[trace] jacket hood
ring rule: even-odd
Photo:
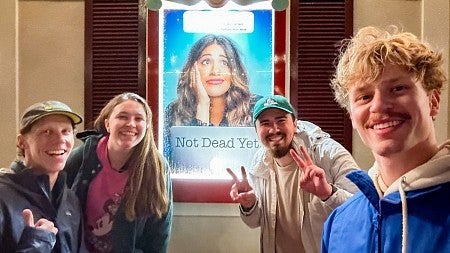
[[[90,129],[92,130],[87,130],[80,132],[79,131],[76,135],[76,138],[84,142],[89,138],[89,137],[94,136],[100,137],[104,135],[104,134],[94,129]]]
[[[421,189],[440,184],[447,182],[450,182],[450,140],[448,140],[439,147],[439,150],[430,160],[423,164],[408,172],[391,184],[384,193],[385,196],[399,190],[400,184],[402,184],[402,188],[406,191]],[[380,191],[379,186],[377,182],[378,168],[376,161],[373,166],[369,170],[369,175],[372,179],[379,193]]]
[[[414,190],[422,189],[448,182],[450,182],[450,140],[448,140],[440,146],[437,153],[429,160],[423,164],[406,173],[391,184],[384,193],[385,196],[398,191],[400,196],[402,213],[402,253],[406,253],[408,250],[408,205],[406,192]],[[369,171],[369,175],[374,183],[376,189],[379,195],[383,196],[378,179],[378,167],[375,161],[373,166]]]
[[[8,170],[5,170],[2,176],[0,176],[0,180],[1,184],[6,185],[11,189],[15,189],[16,191],[20,193],[24,196],[31,196],[40,189],[39,188],[36,183],[39,179],[39,177],[33,173],[31,169],[24,166],[23,161],[14,161]]]
[[[0,176],[0,181],[4,184],[9,185],[10,188],[13,188],[20,192],[30,195],[32,191],[34,193],[38,193],[44,191],[47,195],[51,192],[49,180],[49,176],[45,174],[35,173],[31,168],[26,166],[20,159],[16,161],[12,162],[9,169],[2,171],[4,176]],[[56,181],[54,187],[64,187],[66,180],[66,174],[64,171],[60,171]]]
[[[10,170],[15,173],[19,173],[23,171],[27,168],[22,160],[18,160],[13,162],[12,162],[10,166]]]

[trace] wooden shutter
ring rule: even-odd
[[[145,22],[146,8],[143,0],[85,0],[85,64],[85,128],[90,128],[92,122],[98,115],[100,111],[107,101],[117,94],[127,91],[134,92],[144,97],[146,96],[146,82],[145,71],[146,67],[145,60],[146,59]]]
[[[290,95],[291,101],[297,109],[299,118],[313,122],[329,133],[332,137],[343,145],[351,152],[352,148],[352,126],[345,110],[341,109],[335,101],[332,91],[329,85],[330,79],[334,71],[333,63],[337,55],[338,44],[341,40],[352,35],[353,23],[353,0],[329,1],[309,0],[311,1],[300,0],[291,2],[291,70],[293,74],[291,78]]]

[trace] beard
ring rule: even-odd
[[[288,154],[291,148],[292,148],[292,144],[290,144],[290,145],[282,147],[283,146],[277,146],[271,149],[270,148],[270,152],[274,158],[279,158],[283,157],[287,154]]]

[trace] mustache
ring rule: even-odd
[[[266,137],[266,139],[269,139],[275,136],[281,136],[285,137],[286,135],[285,133],[278,131],[276,133],[268,134]]]
[[[407,120],[411,119],[411,118],[410,114],[406,113],[393,112],[391,113],[377,114],[370,117],[366,124],[365,125],[366,128],[369,128],[373,126],[382,122],[384,122],[387,120]]]

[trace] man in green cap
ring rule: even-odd
[[[74,130],[76,125],[82,122],[82,117],[75,113],[64,103],[57,101],[45,101],[31,106],[25,110],[20,123],[20,131],[17,137],[18,154],[24,159],[14,161],[9,169],[2,169],[0,175],[0,252],[64,252],[71,253],[79,251],[81,243],[81,210],[75,193],[68,189],[65,182],[65,176],[61,172],[74,145]]]
[[[277,95],[261,98],[255,105],[253,115],[253,120],[257,134],[263,147],[255,154],[248,179],[245,168],[241,167],[242,179],[238,179],[231,169],[227,169],[234,180],[230,193],[231,198],[239,204],[242,220],[251,228],[261,227],[260,247],[262,253],[287,253],[292,252],[301,253],[305,252],[320,253],[321,237],[324,222],[332,210],[344,202],[356,191],[356,187],[346,177],[346,173],[359,168],[349,152],[341,145],[315,125],[306,121],[297,120],[293,107],[285,97]]]

